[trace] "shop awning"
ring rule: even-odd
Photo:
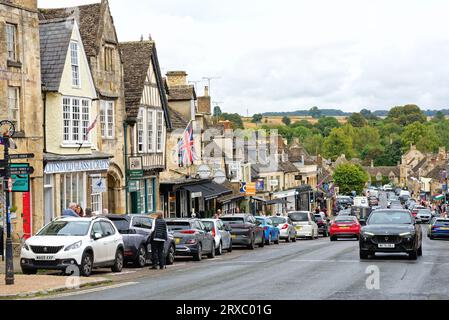
[[[288,199],[282,198],[280,199],[276,199],[268,201],[267,200],[267,205],[282,204],[287,204],[292,203],[286,200]]]
[[[265,199],[258,197],[251,197],[251,199],[257,201],[266,203],[265,202],[267,201]]]
[[[241,195],[228,195],[230,196],[225,196],[217,200],[222,204],[226,204],[243,200],[245,199],[245,196]]]
[[[202,196],[206,201],[214,199],[225,195],[232,194],[232,190],[225,187],[214,182],[208,182],[208,183],[193,185],[188,185],[181,188],[183,189],[193,193],[200,193],[201,191]]]

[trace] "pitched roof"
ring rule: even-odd
[[[297,167],[292,163],[289,161],[285,162],[280,162],[279,164],[281,171],[285,172],[283,173],[288,173],[297,172],[299,171]]]
[[[40,38],[41,72],[42,82],[48,91],[58,91],[60,86],[61,79],[64,68],[74,24],[74,19],[55,19],[57,20],[52,20],[41,22],[39,28]]]
[[[435,180],[440,180],[442,179],[444,174],[443,173],[446,169],[444,165],[437,165],[436,167],[427,174],[424,176],[427,178],[431,178]]]
[[[168,107],[170,117],[172,124],[172,128],[179,129],[184,129],[187,127],[188,123],[183,117],[183,116],[172,108],[170,107]]]
[[[168,104],[162,76],[160,70],[156,48],[154,41],[136,41],[134,42],[124,42],[119,44],[123,63],[124,72],[125,100],[128,117],[136,118],[137,117],[148,71],[150,66],[151,61],[155,70],[156,79],[166,120],[167,127],[171,130],[172,126],[168,109]]]
[[[391,172],[394,173],[395,176],[399,177],[400,175],[400,168],[397,166],[382,166],[380,167],[364,167],[365,171],[367,171],[371,176],[375,176],[376,175],[380,172],[383,176],[389,176]]]
[[[170,86],[169,88],[168,101],[179,101],[192,100],[196,100],[196,96],[194,86],[192,85],[181,85],[177,86]]]
[[[411,170],[416,173],[420,170],[418,169],[420,169],[425,165],[427,161],[427,157],[425,157]]]

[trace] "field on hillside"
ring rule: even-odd
[[[257,126],[264,125],[283,125],[282,118],[284,117],[280,116],[268,116],[263,118],[260,124],[258,124],[252,123],[252,117],[242,117],[242,118],[245,128],[251,129],[257,128]],[[290,118],[292,123],[299,122],[297,121],[305,120],[311,123],[311,124],[315,124],[319,121],[318,120],[311,117],[292,116],[288,118]],[[334,117],[342,124],[343,124],[347,123],[347,117]]]

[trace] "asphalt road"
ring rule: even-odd
[[[59,297],[58,299],[100,300],[104,299],[135,300],[163,300],[167,299],[186,300],[255,300],[337,299],[447,299],[449,295],[449,288],[447,281],[449,262],[448,250],[449,241],[431,241],[426,237],[423,244],[424,256],[417,261],[409,261],[406,256],[378,256],[373,260],[360,261],[358,255],[358,243],[354,241],[346,241],[330,242],[328,238],[324,239],[300,241],[296,243],[275,245],[253,251],[239,250],[214,260],[205,260],[198,263],[187,261],[163,271],[152,271],[146,270],[147,274],[125,281],[118,287],[95,289],[91,292]],[[368,281],[372,290],[368,289],[366,283],[370,275],[365,272],[378,268],[379,272],[379,289],[375,287],[376,282]]]

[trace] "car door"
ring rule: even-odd
[[[93,250],[94,256],[94,264],[101,263],[105,261],[106,261],[107,253],[106,241],[105,241],[102,227],[100,223],[100,221],[97,221],[93,223],[90,236],[91,236],[92,241],[91,246]],[[101,236],[100,238],[95,240],[94,237],[95,233],[96,234],[102,235]]]
[[[224,248],[229,248],[231,244],[231,237],[230,232],[226,231],[224,225],[222,221],[216,221],[217,227],[221,235],[222,240],[222,244]]]
[[[310,213],[309,216],[309,220],[312,224],[314,231],[315,236],[318,236],[318,226],[314,215]]]
[[[201,234],[202,238],[202,243],[203,251],[208,252],[209,252],[212,250],[212,246],[214,241],[212,236],[210,233],[206,232],[206,228],[204,224],[201,221],[197,220],[196,223],[197,228]]]
[[[139,222],[139,233],[143,236],[145,243],[149,246],[151,246],[149,239],[151,235],[151,234],[154,230],[154,221],[152,218],[148,217],[140,217]],[[152,248],[147,248],[148,253],[152,250],[148,250]],[[167,241],[164,243],[167,244]]]
[[[104,236],[105,247],[107,248],[105,261],[114,261],[115,259],[117,248],[119,244],[119,239],[116,235],[116,232],[114,228],[110,222],[106,221],[101,221],[100,223],[102,227]]]

